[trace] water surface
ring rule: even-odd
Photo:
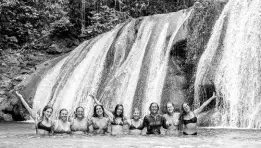
[[[52,136],[41,136],[35,135],[34,125],[32,123],[18,122],[12,123],[0,123],[0,148],[5,147],[12,148],[16,147],[23,148],[33,148],[37,147],[42,148],[80,148],[87,147],[94,148],[105,147],[111,148],[115,147],[122,148],[120,147],[143,148],[165,148],[169,147],[174,148],[261,148],[261,130],[243,129],[220,129],[200,128],[198,132],[198,136],[181,136],[177,137],[163,136],[132,136],[128,135],[119,137],[107,136],[74,135]]]

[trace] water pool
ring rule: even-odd
[[[181,148],[261,148],[261,130],[247,129],[233,129],[211,128],[199,128],[198,135],[196,136],[181,136],[177,137],[163,136],[132,136],[128,135],[119,137],[107,136],[70,135],[56,136],[48,136],[42,137],[35,134],[34,126],[32,123],[20,122],[14,122],[12,123],[0,123],[0,148],[17,148],[15,147],[24,148],[33,148],[37,147],[42,148],[82,148],[87,147],[94,148],[98,148],[102,147],[107,148],[112,148],[116,147],[121,148],[125,147],[138,148]]]

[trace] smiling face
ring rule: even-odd
[[[104,112],[101,106],[96,106],[96,107],[95,111],[98,116],[103,116],[103,112]]]
[[[152,103],[154,104],[151,104],[150,109],[151,113],[156,114],[157,113],[159,109],[157,104],[156,103]]]
[[[167,103],[167,112],[170,114],[174,112],[174,107],[172,103]]]
[[[139,120],[140,118],[140,111],[139,110],[135,110],[133,113],[133,119],[135,120]]]
[[[116,113],[119,117],[123,112],[123,107],[121,106],[119,106],[116,111]]]
[[[66,110],[62,110],[60,113],[60,119],[65,122],[67,121],[68,113],[68,111]]]
[[[182,106],[185,112],[188,113],[190,112],[190,106],[186,103],[185,102]]]
[[[84,118],[84,109],[81,107],[80,107],[76,109],[76,117],[79,118]]]
[[[50,118],[53,111],[52,108],[50,108],[46,109],[43,113],[44,117],[46,117],[48,120]]]

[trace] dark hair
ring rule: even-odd
[[[184,116],[187,114],[186,111],[185,111],[183,106],[185,105],[183,104],[189,104],[185,102],[183,103],[182,103],[181,107],[181,111],[179,119],[179,128],[178,126],[179,130],[182,130],[184,122]]]
[[[98,117],[98,114],[96,112],[96,108],[99,106],[102,108],[103,112],[103,117],[105,117],[105,113],[103,105],[99,105],[95,105],[93,115],[93,117]]]
[[[68,114],[68,110],[64,108],[60,110],[59,115],[60,115],[62,111],[67,111]]]
[[[47,105],[43,108],[42,112],[42,116],[40,118],[41,122],[43,120],[44,116],[44,112],[49,109],[51,109],[53,112],[53,107],[48,105]]]
[[[75,114],[74,112],[76,118],[77,116],[77,114],[76,113],[78,109],[82,108],[83,110],[85,109],[81,106],[78,106],[75,110]]]
[[[157,106],[158,111],[157,112],[159,111],[159,106],[156,102],[152,102],[149,107],[150,112],[151,110],[151,108],[153,104],[156,104]]]
[[[114,117],[117,118],[115,117],[119,117],[123,118],[124,113],[124,109],[122,104],[117,104],[113,113]],[[123,109],[121,114],[119,115],[117,115],[117,111],[119,107],[123,107],[121,108]]]

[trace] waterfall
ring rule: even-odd
[[[186,24],[191,11],[189,10],[183,10],[178,12],[161,15],[157,15],[131,20],[117,26],[111,31],[84,42],[69,54],[63,58],[44,74],[36,87],[36,91],[34,96],[33,107],[35,111],[41,109],[47,104],[52,105],[54,109],[54,114],[56,117],[60,109],[67,108],[71,114],[78,105],[85,107],[85,111],[88,116],[92,115],[93,105],[93,100],[87,96],[92,93],[105,107],[111,110],[119,103],[123,104],[125,116],[129,117],[134,107],[140,108],[143,115],[148,113],[149,103],[154,102],[161,103],[162,94],[165,80],[167,74],[169,59],[169,54],[172,47],[176,42],[185,39],[187,35],[187,31]]]
[[[213,29],[212,35],[205,50],[200,59],[197,69],[195,85],[195,101],[197,105],[199,105],[200,99],[200,87],[210,84],[214,84],[217,92],[220,97],[220,101],[219,116],[212,120],[220,120],[219,126],[241,127],[250,128],[261,128],[261,51],[260,53],[261,45],[261,0],[255,0],[248,1],[244,0],[230,0],[217,21]]]

